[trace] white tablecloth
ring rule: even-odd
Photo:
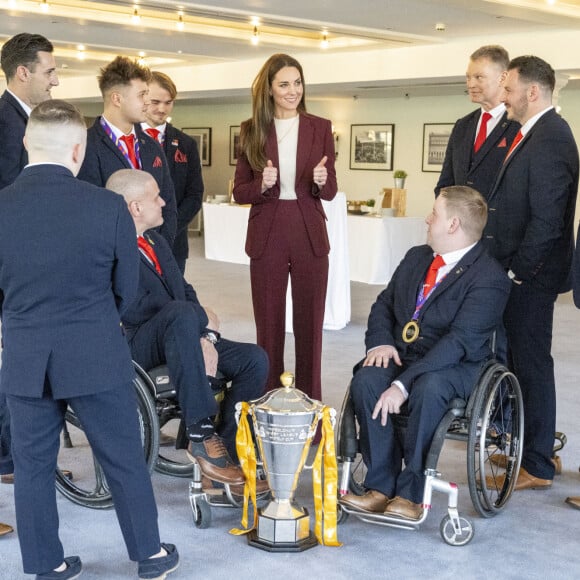
[[[324,323],[324,329],[335,330],[345,327],[350,320],[351,315],[346,208],[346,195],[339,191],[332,202],[322,201],[328,219],[327,227],[331,248],[329,256],[329,274]],[[211,204],[207,202],[203,204],[204,220],[205,258],[241,264],[249,264],[249,258],[244,251],[248,219],[250,208],[236,205],[222,204]],[[286,330],[292,332],[292,304],[289,284],[287,297]]]
[[[348,215],[347,222],[348,228],[350,276],[350,280],[372,284],[386,285],[405,254],[411,247],[426,243],[426,231],[427,227],[423,218],[413,217],[380,217]]]

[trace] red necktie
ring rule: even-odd
[[[480,128],[475,141],[474,146],[474,151],[476,154],[485,141],[487,137],[487,126],[488,122],[493,116],[488,112],[483,112],[481,119]]]
[[[134,145],[135,138],[133,134],[128,135],[124,135],[120,137],[120,140],[124,142],[126,146],[129,159],[134,169],[140,169],[137,159],[135,151],[135,143]]]
[[[434,286],[436,282],[437,277],[437,273],[440,268],[445,265],[444,260],[441,255],[437,255],[433,260],[430,266],[425,279],[423,289],[423,296],[427,296]]]
[[[155,141],[159,142],[158,136],[159,138],[160,131],[154,128],[147,128],[146,130],[145,128],[145,132],[152,137]]]
[[[508,159],[510,155],[520,141],[522,140],[523,136],[523,135],[520,129],[516,135],[509,149],[505,159],[504,162]]]
[[[154,265],[157,272],[161,276],[162,272],[159,261],[153,248],[151,244],[142,236],[138,236],[137,240],[139,248],[146,254]]]

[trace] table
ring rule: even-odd
[[[413,217],[380,217],[361,215],[362,216],[348,214],[347,223],[349,246],[350,279],[354,281],[384,285],[388,283],[398,265],[406,253],[411,247],[426,243],[426,235],[427,227],[423,218]]]
[[[327,227],[331,248],[329,256],[329,271],[328,286],[325,309],[324,330],[337,330],[345,327],[350,320],[351,312],[350,297],[346,197],[343,192],[339,192],[331,202],[321,201],[328,218]],[[204,201],[203,208],[205,246],[205,258],[241,264],[249,264],[250,260],[244,251],[248,219],[250,207],[228,204],[211,204]],[[291,289],[289,284],[287,293],[286,330],[292,333],[292,312]]]

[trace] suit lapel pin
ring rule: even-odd
[[[179,145],[179,140],[177,139],[173,139],[171,143],[172,146],[174,147],[178,147]]]

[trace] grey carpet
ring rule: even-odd
[[[465,470],[465,450],[460,443],[447,443],[439,464],[444,477],[460,485],[459,511],[474,520],[475,536],[471,544],[464,547],[449,547],[439,537],[439,524],[445,513],[445,498],[434,494],[432,511],[420,530],[412,532],[363,524],[352,517],[339,528],[339,538],[345,544],[340,548],[317,547],[300,554],[272,554],[249,547],[244,538],[229,535],[227,530],[239,524],[240,511],[232,509],[214,509],[212,526],[205,530],[197,529],[192,522],[187,480],[154,474],[153,478],[158,504],[162,540],[177,543],[181,556],[181,567],[170,578],[216,580],[230,577],[238,580],[277,578],[281,580],[379,578],[438,578],[571,579],[580,577],[580,551],[578,547],[580,512],[566,505],[563,500],[570,495],[580,495],[580,425],[580,402],[577,385],[580,368],[580,346],[576,339],[580,316],[566,295],[557,304],[554,347],[558,390],[558,428],[568,435],[568,444],[562,453],[564,473],[557,477],[551,490],[517,492],[503,513],[491,520],[477,517],[470,501]],[[94,511],[79,507],[59,496],[61,535],[67,554],[80,554],[84,563],[83,579],[118,579],[136,577],[136,566],[128,560],[113,511]],[[195,286],[202,302],[214,308],[220,317],[224,335],[239,340],[254,340],[248,267],[207,261],[203,257],[203,239],[194,237],[186,276]],[[352,366],[362,355],[365,323],[371,304],[381,288],[352,282],[352,322],[345,330],[324,332],[323,384],[324,400],[339,409]],[[23,578],[16,533],[0,538],[0,579]],[[0,521],[14,523],[13,487],[0,485]],[[312,508],[312,498],[309,473],[304,473],[299,485],[298,502]],[[287,369],[293,369],[292,339],[289,335]],[[66,464],[74,471],[75,465]]]

